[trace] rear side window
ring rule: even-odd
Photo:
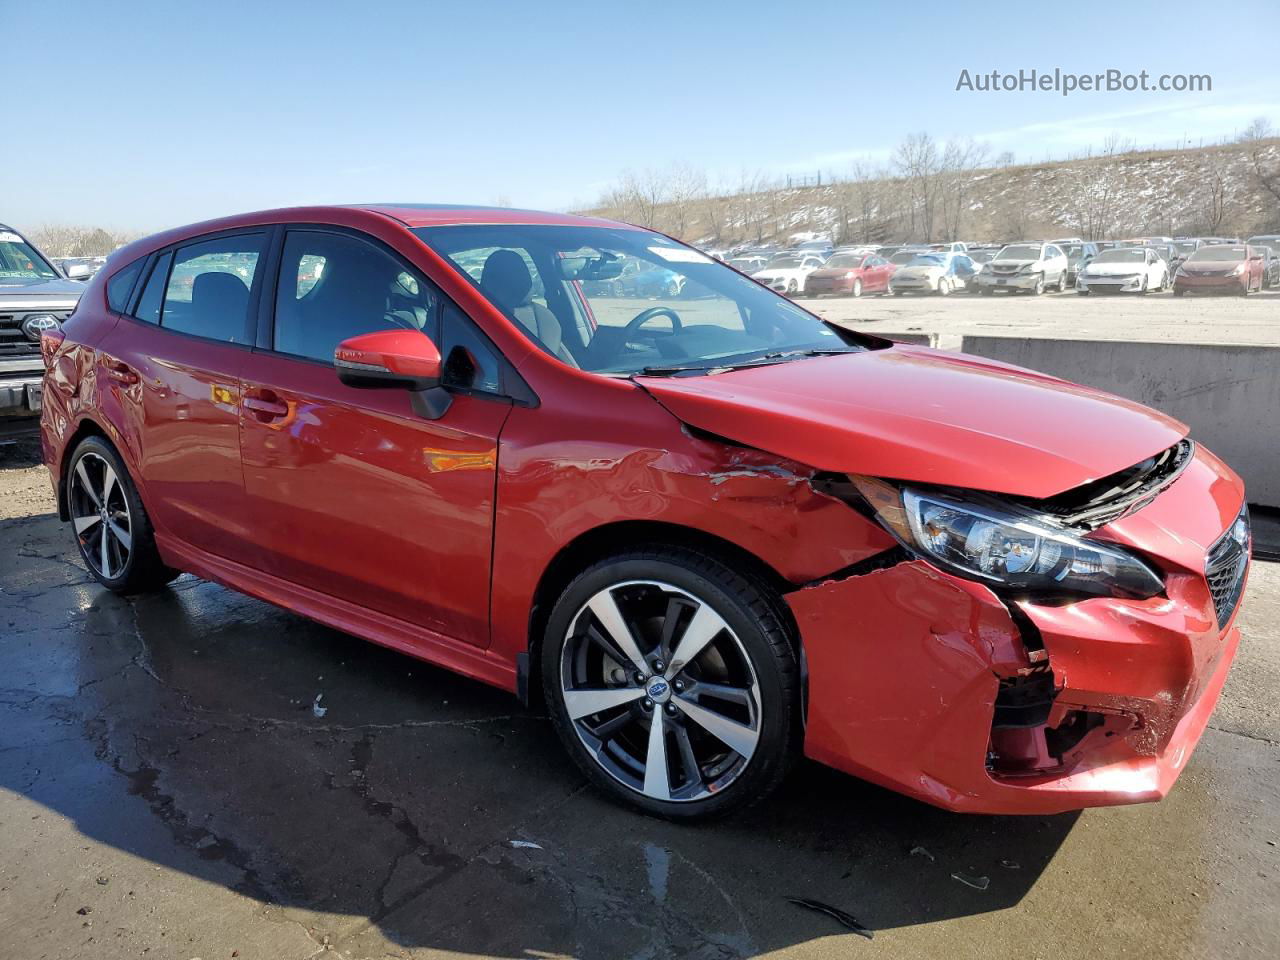
[[[166,288],[161,317],[161,327],[210,339],[234,343],[252,343],[249,319],[250,295],[263,251],[264,237],[258,234],[215,238],[179,248],[175,255]]]
[[[165,285],[172,259],[172,253],[165,253],[156,259],[134,313],[137,319],[153,324],[159,323]]]
[[[273,346],[277,351],[330,363],[337,345],[351,336],[391,329],[424,330],[429,334],[435,321],[438,298],[433,287],[408,269],[404,263],[373,244],[349,235],[316,231],[292,230],[287,233],[281,260],[274,319]]]
[[[107,282],[107,301],[111,310],[118,313],[126,311],[133,290],[140,274],[146,258],[142,257],[134,261],[113,275]]]

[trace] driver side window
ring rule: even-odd
[[[438,304],[434,289],[398,259],[368,241],[345,234],[306,230],[289,230],[285,239],[276,294],[273,348],[281,352],[331,363],[337,344],[351,336],[389,329],[429,330]]]

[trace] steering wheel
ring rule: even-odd
[[[678,334],[682,329],[683,324],[680,317],[673,309],[663,306],[646,309],[635,316],[627,325],[624,330],[624,341],[632,336],[648,321],[658,316],[667,316],[672,322],[672,335]]]

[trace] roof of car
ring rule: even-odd
[[[349,205],[397,219],[411,227],[421,227],[466,224],[524,224],[598,226],[629,226],[612,220],[568,214],[492,206],[453,204],[385,203],[353,204]]]

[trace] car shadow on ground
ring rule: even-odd
[[[547,721],[505,694],[187,576],[160,594],[123,600],[89,582],[63,525],[46,515],[0,522],[0,582],[8,631],[0,645],[0,784],[72,820],[86,837],[273,905],[356,956],[377,955],[386,943],[489,956],[753,956],[820,937],[855,936],[830,917],[786,902],[793,895],[838,907],[875,931],[1007,909],[1026,896],[1071,829],[1076,817],[979,817],[948,814],[812,764],[804,764],[776,797],[730,820],[694,827],[650,819],[617,807],[587,787],[561,750]]]

